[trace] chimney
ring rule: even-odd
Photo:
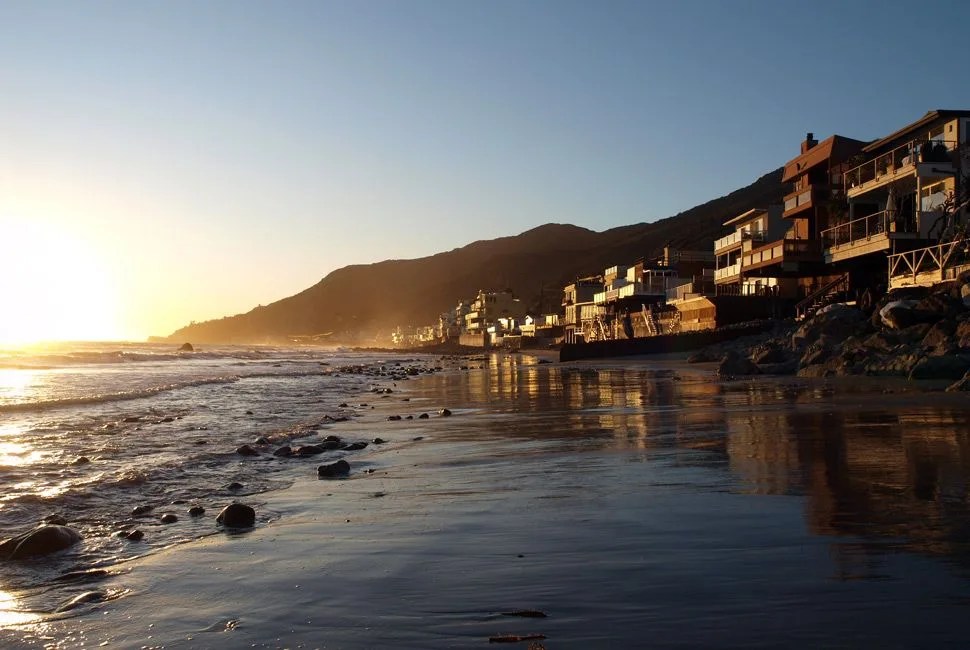
[[[819,143],[814,139],[814,135],[812,132],[808,132],[804,141],[801,146],[801,153],[804,154]]]

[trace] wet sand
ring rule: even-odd
[[[545,635],[545,648],[638,647],[954,647],[965,637],[970,566],[966,532],[970,526],[970,411],[961,395],[921,392],[900,381],[840,382],[786,378],[715,382],[710,368],[657,359],[573,364],[537,364],[529,357],[498,355],[484,371],[435,375],[401,385],[367,417],[342,424],[332,432],[354,438],[381,437],[389,441],[355,456],[350,480],[317,480],[313,459],[293,487],[263,496],[276,520],[249,532],[209,537],[122,565],[114,576],[91,586],[121,597],[79,607],[67,618],[25,623],[0,639],[64,646],[414,648],[485,647],[496,634]],[[432,413],[429,420],[386,421],[386,415]],[[547,618],[504,616],[514,610],[540,610]],[[433,415],[442,406],[453,410],[451,418]]]

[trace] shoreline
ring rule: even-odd
[[[650,556],[672,560],[703,540],[702,529],[732,531],[738,518],[777,541],[781,531],[758,513],[778,504],[732,486],[722,474],[710,474],[711,453],[732,450],[720,429],[746,434],[749,419],[767,433],[788,422],[884,409],[884,389],[894,390],[893,408],[918,408],[929,400],[947,410],[962,404],[956,395],[921,393],[896,380],[859,387],[838,379],[756,377],[727,381],[711,377],[712,365],[686,364],[682,358],[601,360],[569,366],[501,354],[479,371],[427,375],[400,385],[363,417],[334,425],[330,432],[349,438],[389,440],[350,457],[354,472],[348,480],[328,481],[315,477],[316,461],[308,459],[290,487],[259,496],[274,519],[247,532],[211,535],[129,562],[96,586],[120,597],[79,607],[66,618],[39,623],[34,639],[59,638],[66,645],[212,647],[217,645],[368,647],[478,647],[499,633],[549,635],[548,647],[592,647],[615,642],[633,644],[650,626],[671,631],[677,617],[665,623],[628,607],[648,601],[654,587],[678,604],[678,583],[695,578],[667,574]],[[799,541],[798,526],[783,533],[799,559],[807,550],[811,562],[828,562],[827,544],[816,538]],[[643,575],[648,592],[622,599],[630,570]],[[547,619],[505,617],[503,611],[536,610],[549,614]],[[774,486],[774,473],[760,469],[748,479]],[[388,421],[388,415],[416,415],[431,412],[429,420]],[[726,574],[702,558],[694,560],[715,579]],[[735,472],[748,466],[750,451],[738,449]],[[779,640],[769,623],[760,619],[753,629]],[[868,591],[851,583],[835,600]],[[685,628],[680,642],[702,642]],[[643,561],[634,539],[652,549]],[[671,647],[676,639],[659,637],[657,647]],[[702,494],[724,512],[706,510]],[[452,417],[434,416],[438,408],[452,409]],[[786,497],[800,513],[802,497]],[[832,387],[845,383],[848,392],[839,395]],[[756,577],[763,569],[741,563]]]

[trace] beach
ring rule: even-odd
[[[386,440],[347,457],[353,470],[347,479],[319,480],[314,459],[291,459],[287,487],[236,500],[257,502],[258,522],[252,530],[209,534],[106,566],[108,575],[71,586],[70,596],[95,591],[97,596],[63,613],[32,613],[8,607],[0,641],[8,647],[171,647],[472,648],[511,636],[526,639],[510,647],[582,648],[601,647],[950,647],[960,644],[967,612],[968,447],[966,398],[892,380],[768,378],[715,381],[712,365],[643,358],[570,364],[544,363],[528,355],[492,354],[481,369],[436,372],[405,383],[382,382],[394,391],[355,417],[325,429],[347,440]]]

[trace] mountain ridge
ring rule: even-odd
[[[559,306],[562,287],[577,277],[598,273],[607,267],[657,255],[666,244],[681,249],[710,250],[723,229],[722,222],[749,209],[780,202],[786,191],[779,168],[762,176],[749,185],[655,222],[624,225],[599,232],[571,224],[546,223],[517,234],[489,240],[478,240],[461,247],[420,258],[386,260],[370,264],[350,265],[337,269],[303,291],[244,313],[189,325],[175,331],[168,339],[207,343],[249,343],[276,342],[290,336],[310,336],[333,331],[334,341],[358,342],[378,334],[387,334],[396,326],[429,324],[460,301],[471,299],[480,290],[511,289],[532,308],[548,311]]]

